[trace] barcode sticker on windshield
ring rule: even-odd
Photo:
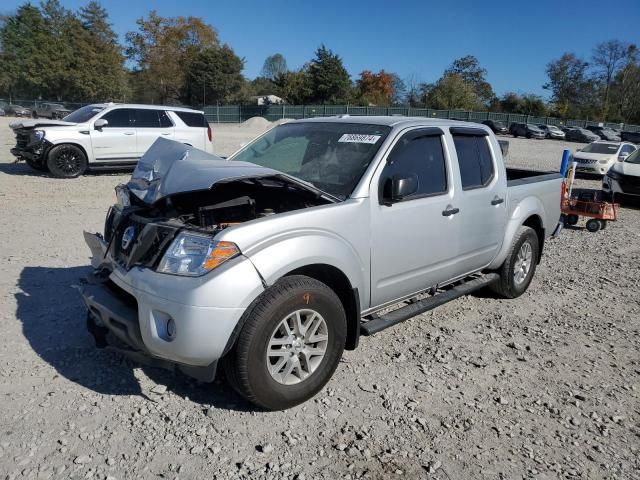
[[[375,144],[381,137],[381,135],[354,134],[343,134],[337,142],[350,143],[360,143]]]

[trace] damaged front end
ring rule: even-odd
[[[15,156],[18,161],[24,160],[29,164],[37,168],[38,167],[44,168],[46,163],[46,154],[53,144],[46,140],[44,131],[32,128],[19,128],[14,130],[16,137],[16,146],[10,150],[11,154]]]
[[[178,142],[159,139],[140,160],[129,182],[116,188],[117,203],[108,210],[103,235],[85,233],[85,240],[91,250],[94,272],[82,294],[89,311],[88,326],[98,346],[106,345],[109,332],[131,350],[149,357],[175,362],[187,375],[209,380],[216,366],[200,364],[208,352],[200,354],[198,362],[187,357],[197,350],[194,346],[204,335],[197,335],[183,346],[172,335],[169,319],[177,325],[193,322],[188,331],[211,328],[211,323],[200,317],[206,313],[196,302],[191,310],[185,297],[189,296],[188,284],[198,288],[207,283],[215,294],[230,297],[243,289],[223,291],[226,286],[247,283],[248,292],[264,288],[259,274],[234,243],[216,240],[219,233],[242,223],[266,220],[269,216],[335,202],[331,197],[304,183],[279,172],[248,163],[223,160]],[[225,327],[231,332],[245,305],[229,297],[229,305],[208,305],[216,318],[216,338],[223,342]],[[184,296],[173,299],[164,298],[175,288],[185,289]],[[143,285],[150,277],[161,289]],[[224,353],[225,345],[217,346],[216,360]],[[157,292],[156,298],[141,298],[146,292]],[[203,282],[198,278],[210,273],[215,276]],[[133,283],[127,284],[129,277],[135,277]],[[211,350],[208,344],[199,351]],[[228,262],[230,268],[219,268]]]

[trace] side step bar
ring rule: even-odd
[[[445,291],[415,302],[365,322],[361,323],[361,334],[366,336],[374,334],[397,324],[463,296],[485,287],[499,280],[499,275],[496,273],[491,273],[472,279],[451,288]]]

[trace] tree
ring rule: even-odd
[[[627,54],[628,45],[616,40],[611,40],[599,44],[594,48],[592,58],[592,65],[597,79],[602,85],[603,92],[601,102],[601,110],[602,118],[606,121],[609,111],[609,100],[611,85],[617,73],[624,65]]]
[[[188,99],[189,103],[193,105],[197,104],[201,105],[206,103],[227,102],[234,100],[241,90],[244,83],[242,72],[244,65],[244,60],[237,56],[229,46],[226,44],[221,47],[209,47],[198,52],[189,67],[187,79],[191,87],[191,95]]]
[[[568,116],[578,116],[584,108],[590,101],[592,97],[593,85],[587,77],[588,70],[588,63],[571,53],[565,53],[560,58],[549,63],[546,69],[549,81],[542,87],[551,91],[556,110],[559,115],[565,118]]]
[[[418,77],[414,72],[405,78],[404,82],[407,90],[406,95],[406,103],[413,107],[419,104],[421,100],[421,86],[422,84]]]
[[[611,86],[611,102],[615,107],[615,119],[622,122],[640,122],[640,66],[638,62],[638,48],[634,45],[629,45],[627,49],[625,63],[624,67],[618,72]]]
[[[320,103],[339,103],[345,100],[349,95],[351,87],[351,81],[348,73],[344,66],[341,58],[323,45],[315,51],[315,57],[311,62],[309,66],[309,74],[312,97],[312,101]]]
[[[289,71],[278,75],[274,82],[276,86],[277,95],[284,99],[291,104],[303,104],[311,102],[313,94],[309,72],[309,65],[305,65],[303,68],[297,71]]]
[[[396,73],[391,73],[392,81],[392,92],[391,103],[394,105],[401,105],[406,103],[407,97],[407,87],[403,79]]]
[[[430,108],[443,109],[458,109],[475,110],[483,108],[482,102],[475,93],[472,84],[459,75],[454,73],[447,73],[434,84],[428,84],[423,87],[423,95],[425,102]]]
[[[213,28],[198,17],[162,17],[152,10],[147,19],[141,18],[137,20],[138,30],[126,33],[127,46],[126,51],[128,58],[142,74],[140,78],[147,80],[146,89],[137,92],[138,96],[149,102],[165,103],[179,99],[192,97],[194,87],[187,80],[187,73],[192,62],[202,50],[219,46],[217,34]]]
[[[516,113],[535,116],[544,116],[547,112],[547,106],[541,97],[533,94],[525,94],[521,95],[513,92],[506,92],[498,102],[499,110],[508,113]]]
[[[277,77],[282,74],[288,71],[287,64],[286,60],[282,54],[277,53],[266,58],[263,67],[261,76],[272,81]]]
[[[496,96],[491,86],[486,80],[487,70],[481,67],[477,58],[472,55],[467,55],[453,61],[449,68],[444,71],[444,76],[452,74],[456,75],[461,78],[464,82],[470,84],[473,91],[477,98],[487,107]]]
[[[370,71],[366,70],[360,73],[360,77],[356,83],[357,95],[360,100],[369,105],[378,105],[385,106],[390,104],[393,96],[393,76],[381,69],[377,74]]]

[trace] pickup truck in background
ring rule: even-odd
[[[121,351],[140,353],[206,382],[213,380],[219,361],[233,387],[250,401],[266,409],[285,409],[315,396],[334,373],[344,349],[356,349],[360,336],[374,334],[475,290],[488,287],[502,297],[515,298],[527,291],[549,235],[559,230],[561,174],[506,169],[497,139],[488,126],[449,120],[344,116],[296,121],[273,128],[224,161],[180,143],[159,139],[139,162],[128,184],[116,188],[117,203],[107,213],[104,235],[84,233],[96,267],[82,293],[88,309],[87,324],[98,346],[113,345]]]

